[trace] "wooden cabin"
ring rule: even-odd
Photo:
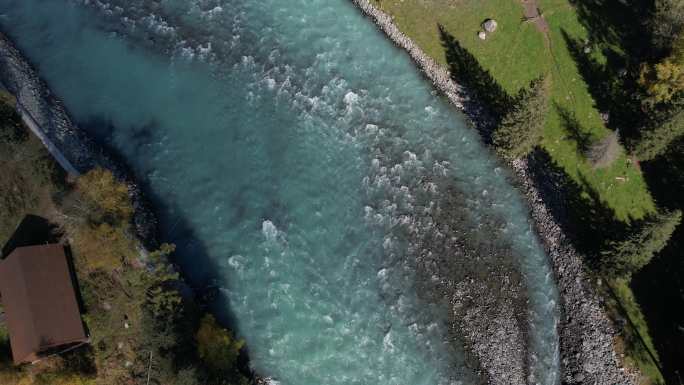
[[[63,246],[58,244],[17,247],[0,263],[0,296],[4,311],[14,363],[18,364],[35,362],[44,357],[66,351],[87,343],[88,339],[81,318],[73,280]]]

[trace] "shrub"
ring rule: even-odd
[[[133,212],[133,208],[130,200],[128,186],[118,181],[114,176],[111,171],[100,168],[95,168],[79,178],[77,182],[77,190],[88,204],[94,213],[103,216],[95,222],[105,221],[114,224],[130,222]]]
[[[230,373],[235,371],[240,349],[244,346],[244,341],[235,339],[232,333],[218,325],[215,319],[212,315],[207,314],[202,319],[196,335],[198,354],[201,359],[210,370],[215,374]]]
[[[189,367],[190,368],[185,368],[178,371],[174,385],[199,385],[202,383],[198,379],[198,375],[195,368]]]
[[[86,265],[90,270],[101,269],[108,271],[121,267],[121,263],[131,260],[137,255],[136,244],[129,233],[133,208],[129,198],[127,185],[118,181],[111,172],[100,168],[96,168],[81,176],[76,183],[76,189],[68,194],[62,201],[66,229],[72,241],[76,254],[86,261]]]
[[[136,254],[135,245],[134,241],[129,238],[122,227],[115,227],[107,223],[103,223],[96,225],[84,225],[72,230],[72,245],[75,249],[80,257],[84,260],[89,270],[101,269],[107,271],[111,271],[115,269],[120,268],[123,262],[127,261]]]
[[[604,168],[609,166],[618,158],[622,151],[619,141],[619,135],[618,131],[614,131],[601,140],[591,145],[587,152],[586,156],[588,160],[594,168]]]
[[[68,373],[43,373],[36,376],[35,380],[33,381],[33,385],[95,385],[95,379],[82,376],[78,374]]]
[[[24,141],[28,136],[28,132],[23,126],[21,119],[9,98],[4,93],[0,92],[0,144],[9,144],[13,145]]]

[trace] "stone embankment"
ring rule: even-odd
[[[561,351],[561,380],[563,384],[592,384],[597,385],[638,384],[638,373],[631,373],[623,368],[617,356],[613,343],[616,331],[603,309],[584,269],[582,256],[578,254],[549,210],[549,204],[562,205],[564,201],[554,187],[556,178],[548,170],[540,169],[533,161],[517,160],[512,163],[512,167],[529,205],[532,218],[544,247],[551,260],[561,299],[560,307],[561,319],[558,327]],[[485,130],[492,124],[484,108],[468,95],[467,89],[455,83],[448,71],[425,54],[420,47],[398,29],[391,17],[374,6],[367,0],[351,0],[365,14],[398,46],[406,51],[436,88],[444,94],[451,103],[463,111],[479,129]],[[512,384],[506,373],[519,373],[521,369],[505,360],[506,354],[497,354],[493,345],[477,344],[471,342],[469,347],[479,359],[498,360],[483,367],[489,382],[493,384]],[[462,335],[478,335],[480,327],[462,331]]]

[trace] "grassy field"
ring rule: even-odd
[[[609,168],[596,170],[585,160],[583,153],[591,143],[604,137],[610,132],[601,116],[615,100],[608,100],[596,88],[611,87],[610,78],[603,79],[600,70],[608,61],[628,61],[627,49],[622,45],[626,40],[608,22],[623,23],[629,29],[629,21],[606,20],[606,16],[566,0],[539,0],[538,6],[549,28],[538,28],[535,24],[523,21],[523,4],[516,0],[424,0],[418,1],[374,0],[375,5],[394,17],[395,23],[429,55],[447,68],[453,68],[446,55],[447,50],[439,26],[456,40],[509,95],[513,95],[531,80],[543,74],[550,74],[552,79],[552,108],[546,124],[542,146],[556,168],[565,172],[567,178],[577,184],[580,197],[575,198],[593,202],[578,207],[599,207],[613,217],[610,221],[620,227],[653,212],[656,208],[641,170],[623,153]],[[643,384],[663,384],[663,379],[638,336],[642,337],[651,352],[655,352],[644,317],[627,282],[619,281],[612,284],[614,297],[606,291],[607,306],[615,320],[629,318],[619,342],[625,354],[625,364],[638,366],[644,375]],[[483,41],[477,36],[481,23],[490,17],[498,22],[498,29]],[[624,17],[625,12],[615,10],[616,18]],[[611,115],[611,123],[622,120]],[[612,1],[611,6],[623,6]],[[591,217],[591,213],[579,216]]]
[[[587,85],[584,81],[572,52],[568,47],[566,37],[582,43],[590,35],[578,18],[574,8],[567,0],[543,0],[539,6],[550,26],[547,43],[543,34],[531,23],[522,21],[523,6],[515,0],[427,0],[419,1],[375,0],[376,5],[393,16],[399,28],[421,46],[426,53],[443,65],[448,66],[438,27],[440,25],[477,59],[482,67],[510,94],[514,94],[532,79],[545,73],[550,73],[553,81],[552,108],[547,122],[543,147],[557,164],[573,179],[587,189],[588,196],[596,196],[606,206],[614,211],[616,219],[626,222],[640,218],[656,209],[646,184],[638,168],[623,155],[609,168],[595,171],[581,154],[583,146],[602,138],[610,132],[605,126]],[[499,27],[485,42],[476,37],[482,21],[488,18],[497,20]],[[605,61],[600,49],[592,46],[590,57],[599,62]]]

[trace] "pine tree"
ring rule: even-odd
[[[548,98],[550,82],[547,77],[540,77],[531,82],[529,88],[521,90],[516,98],[516,102],[505,116],[493,135],[493,141],[500,155],[507,159],[514,159],[527,155],[541,140],[546,117],[548,110]]]
[[[680,210],[660,212],[648,219],[639,230],[631,234],[627,239],[610,243],[609,250],[603,253],[600,263],[601,270],[607,275],[613,277],[628,277],[649,263],[653,256],[665,247],[675,229],[681,221],[682,214]]]
[[[655,128],[646,131],[641,134],[641,138],[633,145],[632,154],[640,160],[645,161],[650,160],[654,158],[665,151],[671,143],[684,133],[684,109],[675,114],[661,125]]]
[[[179,279],[179,275],[168,261],[169,256],[175,251],[175,245],[163,243],[159,250],[150,253],[148,271],[146,275],[147,281],[146,283],[147,305],[156,318],[172,318],[176,316],[182,303],[182,299],[179,292],[172,285]]]

